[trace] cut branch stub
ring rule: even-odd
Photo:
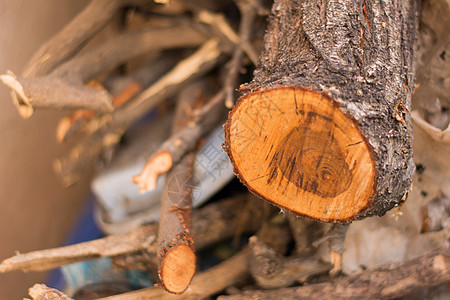
[[[355,121],[341,112],[335,102],[329,97],[321,93],[301,88],[279,87],[249,94],[240,100],[230,115],[226,127],[226,149],[240,178],[252,192],[273,203],[301,215],[324,221],[346,220],[351,219],[361,211],[372,206],[372,196],[375,190],[375,170],[371,146],[361,134]]]

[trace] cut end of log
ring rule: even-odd
[[[29,118],[34,114],[34,109],[31,104],[29,99],[26,95],[24,89],[22,85],[17,78],[15,74],[11,71],[7,71],[7,74],[0,75],[0,80],[7,86],[12,90],[11,96],[13,100],[13,102],[17,109],[20,115],[25,119]]]
[[[179,294],[184,292],[189,285],[195,273],[196,265],[196,257],[192,247],[184,244],[180,244],[171,248],[167,251],[162,259],[161,265],[159,271],[159,275],[163,288],[172,293]]]
[[[298,87],[289,87],[283,86],[251,93],[241,98],[232,111],[225,126],[225,148],[233,165],[235,172],[248,189],[260,197],[299,215],[326,222],[348,222],[356,218],[373,205],[373,196],[376,191],[376,173],[372,148],[361,133],[355,120],[345,115],[334,100],[322,93]]]
[[[146,164],[141,174],[137,175],[132,178],[132,182],[138,184],[139,190],[140,193],[144,193],[155,189],[157,185],[157,179],[159,175],[165,173],[171,169],[173,163],[172,156],[169,152],[165,151],[157,154],[150,159]]]

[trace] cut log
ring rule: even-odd
[[[274,4],[261,58],[252,82],[240,89],[247,92],[237,103],[231,112],[225,127],[225,148],[240,180],[256,195],[297,214],[321,221],[345,223],[372,215],[382,215],[405,200],[410,187],[415,167],[412,159],[410,111],[410,100],[414,85],[413,51],[416,23],[416,1],[385,1],[381,2],[363,1],[320,1],[277,0]]]

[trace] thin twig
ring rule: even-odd
[[[143,88],[148,86],[157,80],[166,73],[175,65],[179,58],[178,55],[165,55],[150,62],[132,74],[127,76],[113,77],[106,80],[105,81],[104,85],[113,97],[113,105],[116,110],[133,99]],[[56,133],[57,139],[59,142],[63,142],[67,140],[67,138],[84,129],[86,130],[86,123],[95,116],[95,112],[84,110],[77,110],[69,116],[62,118],[57,126]]]
[[[227,41],[232,44],[236,47],[241,47],[246,54],[254,65],[257,65],[258,61],[258,54],[251,43],[246,40],[241,41],[239,35],[235,32],[227,21],[224,15],[220,13],[214,13],[205,10],[201,10],[197,16],[199,21],[212,27],[216,35]]]
[[[254,21],[257,14],[257,0],[250,1],[246,0],[236,0],[237,5],[241,13],[241,17],[239,31],[239,46],[234,51],[232,58],[229,63],[229,68],[224,85],[226,95],[225,98],[225,104],[227,108],[231,108],[234,104],[234,94],[239,74],[242,67],[242,60],[244,56],[244,48],[249,49],[249,57],[256,67],[256,61],[257,57],[252,47],[249,46]]]

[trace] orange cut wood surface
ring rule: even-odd
[[[297,87],[280,87],[251,93],[240,99],[231,113],[225,126],[225,148],[241,181],[253,192],[266,200],[300,215],[327,222],[348,222],[372,205],[372,197],[375,192],[375,169],[371,147],[361,133],[355,120],[345,115],[339,108],[336,102],[322,93]]]
[[[195,273],[196,267],[196,257],[193,248],[184,244],[181,244],[171,247],[164,256],[162,261],[159,275],[163,286],[169,292],[177,294],[184,292],[189,285]]]

